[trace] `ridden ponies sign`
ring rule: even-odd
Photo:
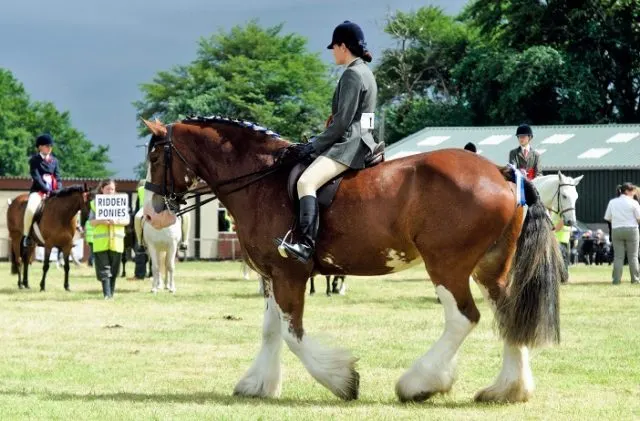
[[[106,220],[111,219],[116,220],[129,219],[129,198],[127,194],[116,194],[108,195],[100,194],[95,196],[95,214],[97,220]]]

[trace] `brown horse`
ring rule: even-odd
[[[194,118],[166,126],[161,123],[144,121],[153,135],[149,144],[147,186],[150,201],[145,207],[145,217],[159,228],[171,224],[185,194],[198,178],[204,180],[237,221],[237,233],[248,262],[264,279],[266,306],[261,349],[253,365],[235,387],[236,395],[270,397],[278,395],[281,388],[280,353],[282,338],[314,378],[342,399],[357,399],[359,390],[359,375],[355,369],[356,360],[348,351],[332,349],[319,345],[306,334],[303,325],[306,282],[311,274],[385,275],[423,262],[444,308],[445,328],[441,337],[398,381],[395,392],[401,401],[422,401],[437,393],[447,392],[453,385],[456,351],[481,317],[470,292],[470,275],[477,282],[495,313],[500,334],[504,340],[503,368],[494,384],[476,394],[478,401],[526,401],[534,388],[527,348],[559,341],[558,284],[564,275],[562,262],[548,217],[534,187],[526,180],[523,186],[528,206],[527,214],[516,202],[513,170],[498,167],[483,157],[458,149],[447,149],[386,162],[367,169],[346,174],[330,208],[321,212],[320,229],[314,259],[307,264],[281,257],[272,241],[290,230],[296,210],[287,193],[287,177],[282,152],[290,143],[263,129],[248,123],[218,118]]]
[[[45,200],[41,217],[37,222],[42,238],[37,235],[34,228],[31,229],[31,246],[24,250],[24,255],[20,256],[20,245],[23,229],[23,217],[29,194],[21,194],[14,199],[9,206],[7,213],[7,225],[11,242],[12,273],[18,274],[18,288],[30,288],[28,280],[28,268],[34,258],[36,244],[45,248],[42,279],[40,283],[40,290],[45,291],[45,281],[49,266],[49,257],[53,247],[57,247],[64,257],[64,288],[69,292],[69,258],[73,244],[73,240],[76,230],[76,220],[78,212],[81,211],[81,219],[85,219],[89,209],[90,194],[86,185],[84,186],[72,186],[53,193]],[[20,272],[21,266],[23,271],[22,278]]]

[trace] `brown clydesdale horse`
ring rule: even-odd
[[[459,149],[447,149],[386,162],[371,168],[345,174],[331,207],[321,212],[320,230],[314,259],[307,264],[281,257],[272,241],[290,230],[296,212],[287,192],[288,165],[283,165],[282,152],[290,143],[252,124],[218,118],[194,118],[168,125],[145,121],[153,135],[149,143],[147,186],[150,201],[145,208],[145,217],[158,228],[172,224],[185,193],[199,178],[205,181],[236,220],[238,237],[249,264],[264,278],[266,308],[264,317],[262,346],[254,363],[233,390],[239,396],[275,397],[281,392],[280,349],[283,340],[316,380],[342,399],[357,399],[359,390],[359,375],[355,369],[356,359],[348,351],[328,348],[310,339],[303,327],[306,282],[311,274],[384,275],[423,263],[444,307],[445,323],[443,335],[398,381],[395,392],[401,401],[421,401],[450,389],[454,381],[455,355],[464,340],[481,318],[470,291],[470,275],[476,281],[495,313],[498,329],[504,341],[503,368],[494,384],[476,394],[478,401],[526,401],[534,389],[527,348],[559,341],[558,283],[566,275],[548,217],[534,187],[526,180],[524,186],[529,211],[517,206],[513,170],[498,167],[481,156]]]
[[[23,229],[23,217],[29,194],[22,194],[16,197],[8,207],[7,216],[7,225],[11,242],[11,251],[12,273],[18,274],[18,288],[30,288],[28,280],[28,268],[34,258],[36,244],[45,248],[42,280],[40,284],[40,290],[45,291],[45,281],[49,266],[49,258],[52,248],[57,247],[64,257],[64,288],[69,292],[69,258],[73,245],[73,241],[76,231],[77,213],[81,211],[81,219],[85,221],[89,211],[90,193],[86,185],[84,186],[72,186],[53,193],[44,201],[44,207],[39,221],[37,221],[44,243],[38,238],[32,227],[31,234],[31,246],[24,250],[24,255],[20,256],[20,245]],[[20,268],[23,272],[21,277]]]

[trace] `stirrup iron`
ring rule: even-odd
[[[287,258],[289,257],[285,248],[284,245],[287,241],[287,238],[291,237],[292,240],[293,233],[293,229],[290,229],[285,235],[280,242],[277,242],[277,248],[279,253],[283,258]]]

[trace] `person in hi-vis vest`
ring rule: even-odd
[[[112,299],[115,291],[115,285],[117,276],[119,272],[121,257],[124,250],[125,227],[130,223],[129,218],[123,219],[119,219],[97,220],[95,201],[90,202],[91,209],[89,219],[94,228],[93,231],[93,242],[94,264],[97,278],[102,284],[102,288],[105,299]],[[112,195],[116,193],[116,186],[114,180],[105,180],[100,183],[97,190],[98,194]]]
[[[142,229],[143,210],[145,202],[145,190],[144,186],[146,181],[141,179],[138,184],[137,191],[136,211],[134,219],[134,227],[138,246],[143,246]],[[182,220],[181,231],[182,238],[179,247],[179,251],[186,251],[188,248],[188,239],[190,227],[190,215],[187,213],[180,216],[181,220]]]
[[[571,231],[571,227],[564,224],[563,220],[557,213],[553,212],[549,212],[553,226],[554,232],[559,245],[564,262],[565,268],[568,271],[570,261],[571,251],[570,247]]]

